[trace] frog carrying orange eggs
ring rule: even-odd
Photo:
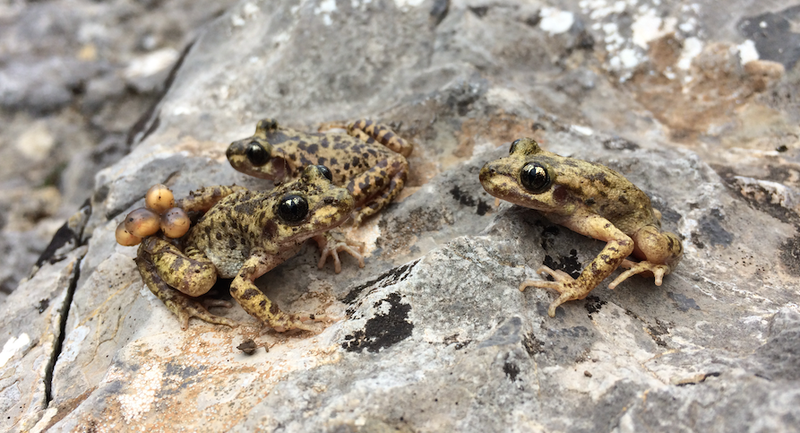
[[[160,229],[167,238],[179,238],[185,235],[189,230],[191,223],[189,216],[181,207],[176,207],[173,194],[169,188],[161,183],[150,187],[145,196],[145,207],[137,209],[128,214],[124,221],[119,224],[115,233],[116,239],[119,244],[125,246],[134,246],[139,244],[144,237],[155,235]]]
[[[185,330],[191,316],[210,323],[236,326],[232,320],[211,314],[197,297],[205,294],[213,287],[218,277],[231,278],[230,293],[247,313],[279,332],[295,329],[314,330],[308,322],[325,320],[325,316],[317,314],[290,314],[282,311],[255,286],[254,280],[295,255],[307,239],[318,237],[341,224],[351,215],[354,207],[353,197],[346,189],[333,185],[330,171],[323,165],[308,165],[297,179],[282,184],[270,191],[256,192],[237,186],[221,186],[205,187],[193,192],[187,198],[174,202],[171,192],[162,186],[154,186],[147,194],[146,207],[132,211],[117,229],[117,241],[124,245],[140,244],[135,260],[141,276],[148,287],[179,319]],[[202,213],[196,224],[190,228],[187,213]],[[227,302],[211,301],[213,306],[225,306]]]

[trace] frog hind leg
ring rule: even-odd
[[[339,231],[328,231],[313,238],[317,243],[321,252],[318,268],[323,268],[329,256],[333,258],[335,273],[340,273],[341,269],[341,262],[338,252],[345,252],[358,260],[360,269],[365,266],[363,254],[364,243],[347,239],[344,234]]]
[[[281,263],[281,259],[262,252],[254,251],[251,257],[247,259],[231,284],[230,293],[239,303],[247,313],[279,332],[283,332],[296,329],[308,331],[316,331],[314,327],[304,322],[324,321],[328,318],[323,315],[307,315],[289,314],[282,311],[255,286],[254,281],[259,277]]]
[[[379,162],[368,170],[348,182],[346,186],[353,196],[357,204],[361,203],[354,219],[354,224],[357,228],[363,220],[375,214],[395,199],[404,188],[409,169],[407,161],[403,158],[397,158]],[[385,184],[388,177],[388,185]]]
[[[554,221],[582,234],[608,242],[603,249],[581,273],[577,279],[562,271],[555,271],[545,266],[540,267],[536,272],[541,273],[546,273],[553,277],[556,281],[529,280],[522,283],[519,288],[522,292],[528,287],[534,287],[554,290],[559,293],[559,297],[548,306],[548,316],[555,317],[556,308],[565,302],[572,300],[584,299],[594,288],[614,271],[633,250],[633,240],[618,229],[606,219],[596,215],[585,215],[581,218],[576,218],[570,221]]]
[[[407,141],[399,136],[391,129],[387,126],[365,119],[360,119],[347,126],[347,131],[350,135],[361,139],[366,142],[370,142],[370,138],[382,144],[391,150],[406,157],[410,155],[413,150],[413,146]]]
[[[194,317],[209,323],[224,325],[232,327],[237,326],[236,322],[226,318],[214,315],[208,311],[206,307],[231,307],[229,302],[218,300],[206,300],[205,306],[199,301],[169,286],[162,277],[152,259],[154,255],[146,251],[146,247],[143,243],[139,249],[139,253],[135,259],[138,269],[143,280],[152,293],[158,297],[165,305],[171,311],[178,317],[183,330],[188,329],[189,319]],[[168,245],[173,246],[162,240],[158,240]]]
[[[671,272],[681,259],[683,252],[682,243],[674,233],[663,231],[655,225],[648,225],[637,231],[633,236],[636,249],[633,255],[645,258],[639,262],[628,260],[622,261],[621,266],[628,269],[617,277],[608,287],[612,289],[632,275],[648,272],[653,274],[655,278],[655,284],[659,287],[662,283],[663,277]]]

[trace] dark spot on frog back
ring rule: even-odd
[[[598,171],[600,172],[593,173],[590,175],[584,176],[588,179],[593,182],[602,184],[602,185],[606,187],[610,187],[611,184],[606,177],[606,173],[602,171]]]

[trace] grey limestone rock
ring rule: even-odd
[[[18,406],[0,425],[8,431],[404,431],[619,431],[798,431],[798,322],[798,266],[797,166],[796,102],[765,101],[768,92],[797,82],[798,71],[752,58],[751,47],[734,28],[737,20],[767,12],[748,2],[718,30],[712,2],[579,2],[381,1],[241,1],[205,29],[183,59],[164,97],[136,135],[132,152],[98,174],[81,248],[64,260],[42,267],[30,283],[70,264],[78,268],[67,295],[50,301],[50,308],[64,308],[63,333],[31,318],[32,312],[12,310],[2,319],[26,324],[3,335],[10,361],[0,366],[0,396]],[[113,229],[153,183],[166,182],[180,198],[199,186],[234,183],[262,189],[272,185],[232,171],[223,156],[228,142],[251,134],[257,119],[269,116],[293,127],[311,130],[320,122],[368,117],[386,122],[415,144],[407,188],[397,201],[348,235],[365,243],[368,264],[363,270],[345,256],[341,274],[316,266],[317,252],[311,245],[258,281],[259,287],[286,310],[324,313],[334,318],[315,333],[278,333],[262,328],[238,306],[217,312],[242,324],[234,329],[192,320],[187,332],[141,281],[132,261],[136,249],[115,245]],[[517,287],[543,264],[574,273],[600,252],[603,244],[551,223],[539,213],[496,201],[481,188],[477,176],[484,162],[506,155],[510,140],[533,135],[550,151],[602,163],[621,172],[650,196],[666,228],[682,237],[686,253],[681,263],[659,288],[649,279],[635,276],[612,291],[603,283],[584,300],[564,303],[552,319],[545,313],[554,293]],[[18,343],[24,331],[40,357],[58,356],[44,392],[41,377],[9,367],[32,359],[34,350]],[[64,338],[60,346],[35,343],[46,338]],[[767,119],[774,128],[766,130],[752,123]],[[37,398],[13,400],[24,390]]]

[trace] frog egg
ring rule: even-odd
[[[162,184],[155,184],[146,193],[145,201],[146,207],[160,214],[175,206],[174,196],[170,189],[166,186]]]
[[[125,246],[133,246],[137,245],[141,242],[141,238],[130,233],[125,227],[125,223],[123,220],[117,227],[115,233],[116,240],[118,244]]]
[[[129,213],[124,220],[125,229],[132,234],[141,238],[155,234],[160,229],[160,216],[151,210],[144,208],[138,208]]]
[[[170,238],[178,238],[187,233],[190,227],[191,223],[190,219],[186,212],[181,208],[173,207],[163,214],[160,222],[160,226],[166,236]]]

